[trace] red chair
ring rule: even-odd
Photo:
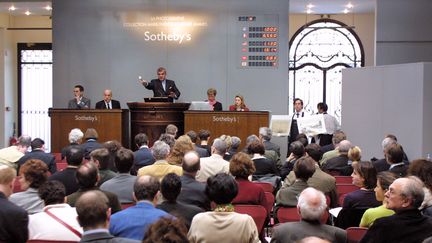
[[[334,176],[336,180],[336,184],[352,184],[352,177],[350,176]]]
[[[21,189],[21,185],[19,181],[20,177],[21,176],[17,176],[15,179],[13,186],[13,193],[20,192],[25,191]]]
[[[296,222],[301,220],[301,216],[298,213],[297,207],[282,207],[277,210],[277,218],[279,222],[279,223],[292,222]],[[329,217],[329,215],[328,210],[325,210],[325,211],[321,218],[321,223],[325,224],[327,221]]]
[[[360,188],[352,184],[336,184],[336,189],[338,196],[339,201],[338,199],[340,205],[343,205],[343,198],[346,196],[344,195],[354,191],[359,190]]]
[[[242,214],[246,214],[250,215],[253,218],[259,232],[263,231],[265,221],[267,217],[267,210],[263,207],[260,205],[246,205],[236,204],[238,205],[234,205],[235,212]]]
[[[57,162],[56,164],[58,172],[59,171],[61,171],[65,169],[68,165],[66,162]]]
[[[79,241],[65,241],[57,240],[59,241],[55,240],[28,240],[27,243],[76,243]]]
[[[267,201],[266,209],[269,215],[271,215],[272,210],[275,202],[275,195],[274,197],[273,193],[269,192],[265,192],[266,201]]]
[[[57,162],[61,162],[62,161],[61,157],[61,153],[52,153],[50,154],[54,155],[56,163]]]
[[[282,207],[277,210],[277,214],[276,216],[279,222],[279,223],[292,222],[300,221],[301,219],[300,215],[298,214],[297,207]]]
[[[366,233],[368,229],[369,228],[357,227],[350,227],[346,229],[347,235],[347,242],[350,243],[356,243],[360,242],[360,241]]]
[[[264,192],[268,192],[273,193],[274,189],[272,184],[267,182],[260,182],[254,181],[254,183],[262,187],[264,191]]]
[[[134,203],[122,203],[121,205],[121,209],[124,210],[124,209],[137,205]]]

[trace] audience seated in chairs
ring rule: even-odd
[[[256,170],[253,177],[254,180],[258,180],[262,177],[277,176],[279,175],[275,162],[268,158],[264,157],[265,150],[264,146],[261,141],[253,141],[247,146],[248,154],[252,155],[252,159],[254,166]]]
[[[347,194],[344,200],[342,209],[337,217],[335,221],[335,225],[341,228],[345,229],[349,227],[358,226],[360,222],[361,218],[363,214],[366,209],[379,206],[382,204],[376,200],[374,190],[376,186],[377,179],[377,175],[376,170],[372,163],[368,161],[363,161],[353,165],[354,171],[352,175],[353,179],[353,184],[361,188],[360,189]]]
[[[329,242],[346,243],[346,232],[341,229],[321,223],[320,220],[327,208],[326,199],[323,193],[313,188],[309,187],[302,191],[298,199],[297,208],[298,213],[301,217],[302,221],[285,223],[275,227],[273,233],[271,242],[295,242],[309,236],[315,236],[331,241]]]
[[[384,195],[388,190],[390,186],[397,177],[395,174],[387,171],[378,173],[377,178],[377,184],[375,190],[375,194],[377,201],[383,202],[381,206],[374,208],[367,209],[363,215],[360,222],[360,227],[364,227],[369,228],[377,218],[386,217],[394,214],[395,212],[393,210],[387,209],[386,204],[387,206],[387,201]]]
[[[346,176],[352,174],[352,166],[349,164],[348,153],[349,150],[352,146],[351,142],[347,140],[344,140],[339,143],[338,147],[338,151],[339,155],[337,155],[337,156],[327,160],[325,164],[322,165],[322,170],[333,175],[344,175]]]
[[[116,167],[115,164],[115,159],[117,151],[121,149],[122,148],[122,144],[116,140],[111,140],[102,144],[102,146],[108,150],[109,154],[109,159],[110,157],[108,164],[108,169],[115,172],[118,172]]]
[[[97,166],[99,170],[99,177],[98,186],[102,185],[105,182],[111,179],[117,175],[115,172],[109,169],[109,164],[111,159],[110,156],[108,149],[104,148],[94,149],[90,154],[90,161],[94,162]]]
[[[216,138],[213,142],[211,149],[212,152],[210,157],[202,158],[200,160],[200,170],[197,172],[196,179],[201,182],[205,182],[209,177],[221,172],[225,173],[229,173],[229,162],[223,159],[224,154],[227,150],[226,142],[219,138]]]
[[[421,242],[432,235],[432,218],[422,215],[419,209],[424,198],[423,184],[417,177],[411,176],[410,177],[397,179],[391,184],[389,189],[384,196],[387,198],[387,208],[391,209],[395,211],[394,215],[377,219],[360,242],[362,243],[401,242]]]
[[[191,243],[200,242],[260,242],[256,225],[253,219],[249,215],[236,213],[232,204],[231,203],[238,193],[238,185],[232,176],[225,173],[220,173],[213,176],[209,177],[207,181],[206,192],[210,200],[216,203],[216,207],[213,212],[206,212],[198,214],[194,217],[188,234],[188,238]]]
[[[338,202],[336,190],[335,177],[332,176],[322,171],[319,166],[319,161],[322,157],[322,153],[318,144],[308,144],[305,149],[306,155],[314,160],[315,164],[315,171],[311,178],[310,177],[307,181],[308,186],[312,187],[321,191],[330,197],[330,204],[332,207],[336,207]],[[297,179],[294,172],[292,170],[286,178],[284,182],[283,187],[288,187],[292,185]],[[349,182],[351,184],[351,178]]]
[[[290,144],[289,149],[291,152],[285,163],[282,167],[280,174],[282,180],[284,180],[293,169],[296,162],[299,159],[305,155],[305,149],[302,143],[298,141],[295,141]]]
[[[141,241],[115,237],[109,233],[108,229],[110,222],[111,211],[110,211],[108,198],[100,191],[87,191],[77,200],[76,205],[76,209],[78,216],[78,220],[79,224],[83,227],[84,231],[81,242],[101,242],[126,243],[137,243]]]
[[[163,198],[163,202],[157,205],[156,208],[160,209],[178,218],[183,220],[188,228],[190,228],[191,223],[194,216],[199,213],[204,212],[204,210],[196,206],[184,204],[179,202],[177,202],[177,198],[181,190],[182,185],[179,176],[173,173],[169,173],[162,179],[160,188]]]
[[[309,157],[302,157],[295,162],[294,168],[294,172],[297,179],[291,186],[282,188],[279,190],[276,196],[276,206],[294,207],[298,204],[298,197],[303,190],[308,187],[307,180],[314,174],[315,170],[315,163],[313,159]],[[293,144],[297,142],[293,142]]]
[[[9,199],[12,202],[26,210],[30,214],[38,213],[42,211],[44,206],[43,202],[38,194],[38,190],[41,185],[47,180],[48,176],[48,167],[45,163],[40,160],[35,159],[31,159],[24,163],[21,167],[19,172],[20,178],[21,189],[25,190],[24,191],[12,194]]]
[[[190,131],[189,131],[185,134],[190,138],[192,143],[193,143],[194,150],[199,154],[200,158],[207,157],[211,156],[210,155],[210,154],[207,150],[207,149],[201,147],[196,144],[198,139],[198,136],[196,132],[192,130]]]
[[[90,158],[90,154],[93,150],[104,147],[97,141],[98,137],[98,134],[95,128],[88,128],[85,133],[84,136],[85,142],[80,145],[82,149],[83,149],[85,154],[84,155],[85,159],[89,160]]]
[[[175,142],[173,147],[170,152],[169,157],[168,155],[167,160],[169,164],[181,166],[182,160],[185,153],[190,151],[194,151],[193,143],[192,142],[189,136],[185,135],[181,135],[183,136],[178,137]]]
[[[82,234],[82,229],[77,220],[77,216],[76,209],[69,206],[68,204],[64,203],[65,197],[65,187],[60,181],[48,181],[40,186],[38,192],[40,197],[44,202],[45,207],[42,212],[30,215],[29,222],[29,239],[32,240],[37,239],[44,240],[80,241]]]
[[[149,165],[154,164],[155,160],[149,147],[148,146],[148,138],[146,134],[144,133],[139,133],[135,136],[134,140],[136,145],[138,149],[134,153],[134,164],[131,170],[131,174],[133,175],[137,175],[138,170],[143,167]]]
[[[18,162],[21,167],[27,160],[32,159],[38,159],[44,162],[48,167],[51,174],[54,174],[57,170],[56,165],[55,156],[49,153],[45,153],[45,149],[44,145],[45,143],[42,139],[38,138],[36,138],[31,141],[31,147],[32,151],[27,153],[22,157],[20,159]]]
[[[84,133],[78,128],[73,128],[68,135],[68,140],[70,144],[62,149],[61,152],[61,160],[64,160],[66,157],[66,153],[69,148],[69,146],[77,145],[81,144]]]

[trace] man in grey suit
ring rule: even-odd
[[[141,241],[115,237],[109,233],[108,228],[111,211],[108,205],[108,199],[105,194],[99,191],[88,191],[83,194],[76,202],[76,209],[78,216],[78,220],[79,224],[83,227],[84,231],[82,237],[81,242],[91,242],[118,243],[136,243]]]
[[[115,166],[119,172],[118,175],[103,183],[100,187],[101,190],[111,192],[117,195],[117,196],[121,204],[128,203],[134,203],[133,192],[133,186],[136,180],[136,176],[131,175],[130,172],[132,166],[134,162],[134,155],[132,151],[125,148],[121,148],[116,152],[115,161]]]
[[[75,85],[74,88],[74,99],[71,99],[68,104],[68,108],[71,109],[90,109],[90,103],[91,103],[90,99],[87,98],[83,96],[84,91],[84,87],[80,85]]]
[[[332,226],[320,223],[320,220],[327,207],[326,203],[326,199],[323,193],[313,188],[309,187],[302,191],[299,197],[297,206],[298,212],[301,217],[301,221],[285,223],[275,227],[271,241],[275,243],[296,242],[306,237],[313,236],[328,240],[331,242],[343,243],[347,241],[347,236],[345,230]]]

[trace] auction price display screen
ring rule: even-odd
[[[279,26],[278,15],[246,15],[242,16],[238,16],[237,22],[238,36],[238,43],[239,53],[237,62],[239,68],[277,68],[279,57]]]

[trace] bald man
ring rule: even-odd
[[[26,211],[13,203],[8,201],[8,197],[12,194],[13,190],[14,181],[16,176],[16,170],[8,166],[4,165],[0,165],[0,226],[0,242],[26,242],[28,238],[28,215]]]
[[[310,236],[314,236],[333,242],[342,243],[346,242],[347,238],[345,230],[332,226],[324,224],[320,222],[322,216],[327,208],[325,195],[321,192],[311,187],[309,187],[302,191],[299,197],[297,207],[298,214],[301,216],[301,221],[285,223],[275,227],[271,241],[275,243],[294,242]]]
[[[112,91],[108,89],[104,91],[103,95],[104,99],[96,103],[95,109],[120,109],[121,107],[120,102],[112,99]]]
[[[198,170],[200,170],[200,158],[197,152],[191,151],[185,154],[182,162],[183,174],[180,178],[182,186],[181,191],[177,199],[177,201],[185,204],[197,206],[207,211],[210,210],[210,201],[207,196],[205,192],[205,184],[198,182],[195,178]]]

